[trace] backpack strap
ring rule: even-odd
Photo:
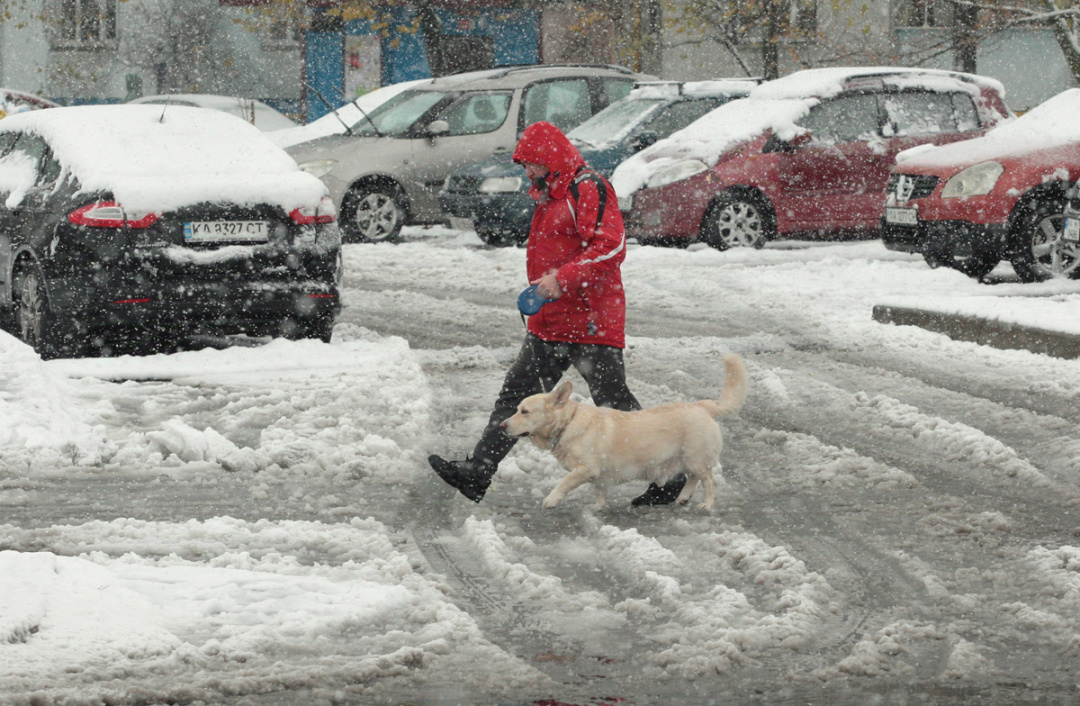
[[[592,181],[597,188],[599,201],[598,204],[597,219],[595,230],[598,231],[602,222],[607,203],[607,185],[603,178],[595,172],[587,169],[582,169],[568,187],[575,201],[575,209],[579,199],[579,184],[584,181]]]

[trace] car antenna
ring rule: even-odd
[[[163,107],[162,112],[159,118],[159,123],[164,123],[164,116],[167,108],[171,103],[171,97],[167,97],[167,98]]]
[[[340,115],[337,109],[332,106],[320,91],[309,84],[305,82],[304,85],[316,94],[322,102],[335,116],[345,129],[345,133],[349,136],[357,136],[350,125],[348,125]],[[352,102],[371,126],[377,136],[381,137],[385,136],[377,127],[367,114],[354,99]]]

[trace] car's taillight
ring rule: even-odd
[[[99,201],[81,207],[68,214],[68,219],[72,224],[95,227],[118,228],[126,227],[131,228],[148,228],[160,218],[157,213],[126,213],[121,205],[113,201]]]
[[[306,206],[295,209],[289,214],[292,221],[299,225],[323,224],[330,223],[336,220],[337,216],[337,212],[332,201],[329,197],[323,197],[318,205],[315,209]]]

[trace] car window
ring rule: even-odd
[[[951,96],[958,129],[961,132],[968,132],[980,129],[981,125],[977,109],[971,96],[961,93],[953,93]]]
[[[355,133],[371,135],[380,134],[397,136],[406,132],[423,116],[437,104],[448,97],[448,93],[436,91],[406,91],[390,99],[369,113],[367,118],[362,119],[351,127]]]
[[[958,116],[953,94],[924,91],[909,92],[885,95],[884,102],[887,117],[896,136],[927,135],[958,132]],[[969,98],[966,103],[972,104]]]
[[[0,156],[7,153],[8,149],[14,144],[20,133],[9,132],[7,133],[0,133]]]
[[[708,99],[686,100],[672,104],[658,114],[643,128],[656,133],[659,138],[665,138],[677,130],[682,129],[702,116],[723,104],[725,100],[721,98],[712,98]]]
[[[606,99],[605,106],[615,102],[627,96],[633,87],[633,82],[627,80],[611,78],[607,78],[602,81],[603,88]]]
[[[19,205],[28,190],[32,188],[37,180],[37,167],[46,149],[45,143],[39,138],[22,133],[15,135],[16,144],[0,158],[0,193],[6,196],[5,205],[10,208]]]
[[[592,115],[588,83],[585,78],[568,80],[542,82],[531,85],[525,95],[524,106],[524,121],[522,125],[527,126],[540,121],[546,121],[555,125],[565,132],[575,127]]]
[[[439,115],[439,119],[447,121],[450,127],[448,135],[466,135],[488,133],[497,129],[506,121],[511,100],[511,93],[471,93],[463,96],[445,109]]]
[[[799,124],[810,131],[814,142],[832,144],[871,139],[879,134],[880,125],[877,95],[864,93],[846,95],[825,101],[814,107]]]
[[[663,99],[649,100],[620,101],[609,106],[569,132],[568,137],[574,141],[591,145],[598,145],[621,139],[632,128],[644,120],[651,114],[659,110],[664,103]]]

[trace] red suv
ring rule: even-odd
[[[926,143],[939,144],[973,138],[1013,115],[1004,103],[1001,83],[989,78],[948,71],[882,67],[814,69],[798,72],[753,88],[748,97],[727,104],[622,163],[612,177],[629,233],[643,243],[686,243],[700,240],[722,250],[734,246],[760,247],[777,236],[831,237],[878,232],[890,168],[898,152]]]
[[[1080,113],[1080,89],[1070,89],[1041,104],[1013,122],[999,126],[982,137],[963,143],[919,150],[899,155],[891,177],[883,221],[882,240],[888,249],[922,254],[931,266],[949,266],[978,279],[990,272],[1001,260],[1009,260],[1018,277],[1026,283],[1056,277],[1080,278],[1080,229],[1063,227],[1065,217],[1073,213],[1063,213],[1070,187],[1080,179],[1080,127],[1075,117]]]

